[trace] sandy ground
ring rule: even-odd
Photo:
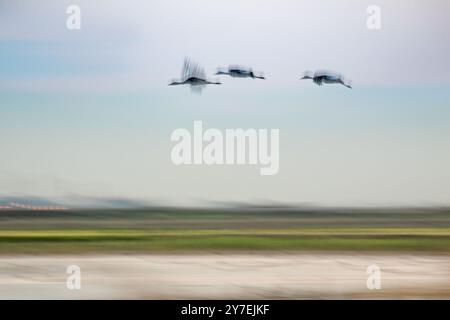
[[[450,255],[392,254],[319,253],[241,254],[222,254],[143,255],[84,255],[52,256],[0,256],[0,299],[184,299],[289,299],[322,298],[328,299],[343,298],[450,298]],[[66,271],[69,265],[78,265],[81,269],[81,290],[69,290],[65,284],[69,275]],[[369,265],[377,265],[381,270],[381,289],[368,290],[366,283],[369,276],[366,272]]]

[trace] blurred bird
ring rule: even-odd
[[[211,81],[206,78],[206,74],[203,68],[199,64],[192,61],[186,57],[184,61],[181,78],[180,80],[172,80],[168,85],[190,85],[192,91],[200,92],[208,84],[214,84],[219,85],[222,83],[215,81]]]
[[[255,74],[255,73],[252,69],[237,65],[230,65],[227,69],[225,68],[219,68],[217,72],[214,74],[219,75],[228,75],[232,77],[246,78],[249,77],[255,79],[255,78],[260,79],[265,79],[265,78],[261,73]]]
[[[352,88],[349,81],[344,78],[341,74],[329,71],[320,70],[313,73],[310,71],[306,71],[304,75],[301,79],[301,80],[306,79],[312,79],[314,83],[318,85],[322,85],[324,83],[332,84],[334,83],[341,84],[351,89]]]

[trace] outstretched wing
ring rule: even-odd
[[[342,74],[333,71],[325,70],[319,70],[314,73],[314,77],[313,80],[316,84],[321,85],[325,82],[328,83],[332,83],[334,82],[341,83],[347,86],[346,80]]]
[[[234,64],[229,66],[229,71],[231,71],[235,73],[242,74],[249,74],[251,72],[251,68],[247,67],[245,67],[241,65]]]
[[[201,79],[206,80],[206,73],[204,70],[198,63],[194,62],[187,57],[186,57],[184,61],[184,63],[182,71],[182,76],[183,81],[189,78],[194,77]]]
[[[314,73],[314,77],[325,77],[338,79],[343,77],[342,74],[333,71],[327,70],[318,70]]]
[[[322,85],[323,83],[324,76],[323,75],[321,76],[316,76],[316,74],[313,78],[313,82],[318,85]]]

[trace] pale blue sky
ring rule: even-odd
[[[74,195],[130,197],[173,204],[196,204],[211,201],[267,201],[329,205],[446,205],[450,204],[450,43],[450,5],[448,1],[378,1],[382,11],[382,30],[367,31],[365,10],[372,1],[171,1],[100,1],[76,1],[82,8],[82,30],[67,31],[65,8],[71,1],[18,1],[0,5],[0,195],[23,194],[50,197]],[[180,126],[192,130],[193,120],[203,120],[205,127],[226,128],[280,128],[280,173],[272,177],[262,177],[255,166],[176,167],[170,162],[171,132]],[[169,79],[178,77],[185,54],[202,63],[210,76],[217,67],[235,63],[249,65],[266,73],[267,81],[223,78],[223,86],[207,87],[201,95],[192,94],[187,87],[166,87]],[[299,79],[305,69],[327,68],[341,72],[353,80],[354,90],[338,86],[319,87]]]

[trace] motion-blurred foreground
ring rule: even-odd
[[[0,213],[0,298],[140,298],[213,298],[419,298],[450,298],[450,210],[446,208],[384,209],[335,209],[276,207],[242,207],[230,209],[200,209],[154,208],[41,211],[4,209]],[[67,269],[71,265],[79,266],[81,271],[81,290],[71,290],[66,287]],[[367,285],[368,277],[367,268],[372,265],[379,267],[381,288],[370,290]]]

